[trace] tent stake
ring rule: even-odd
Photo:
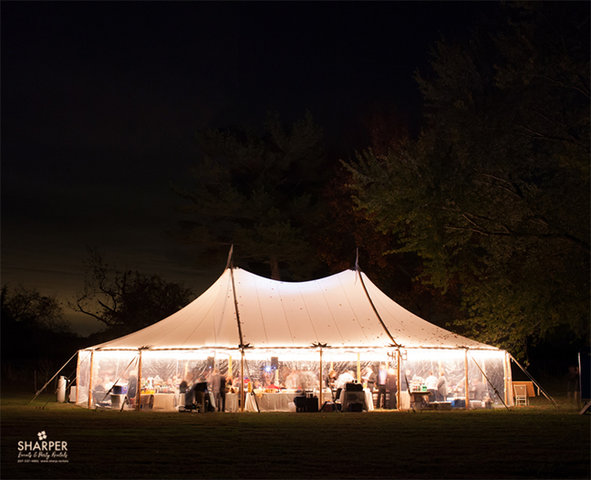
[[[541,393],[557,408],[558,408],[558,406],[554,399],[547,394],[539,384],[514,357],[510,354],[509,355],[510,357],[527,376],[538,388]]]
[[[79,352],[75,352],[68,360],[45,384],[42,388],[37,391],[35,395],[28,403],[29,404],[33,402],[43,391],[51,382],[66,366],[78,353]]]

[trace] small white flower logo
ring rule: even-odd
[[[38,434],[37,434],[40,441],[43,440],[47,439],[47,435],[45,431],[40,431],[42,432],[38,432]]]

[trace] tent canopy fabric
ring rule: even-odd
[[[235,267],[226,269],[216,282],[199,297],[182,309],[161,321],[136,332],[90,348],[90,350],[182,349],[219,348],[238,349],[242,345],[258,348],[310,348],[320,345],[338,348],[379,348],[397,346],[404,348],[463,348],[485,350],[499,350],[494,347],[460,336],[432,324],[406,310],[387,296],[359,270],[349,270],[317,280],[302,282],[285,282],[268,279]]]

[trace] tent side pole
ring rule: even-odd
[[[465,366],[464,364],[465,370],[465,408],[468,409],[470,408],[469,381],[469,377],[468,360],[468,351],[469,350],[465,349]]]
[[[319,375],[319,407],[321,408],[323,404],[323,352],[322,347],[320,347],[319,352],[319,362],[320,366]]]
[[[361,383],[361,365],[360,358],[360,354],[358,351],[357,356],[357,382],[360,383]]]
[[[75,402],[77,406],[79,399],[79,394],[80,384],[79,380],[80,376],[80,352],[78,352],[77,360],[76,373],[76,393]]]
[[[137,388],[136,397],[136,408],[135,406],[136,411],[139,411],[141,407],[141,388],[142,366],[142,351],[141,349],[139,350],[138,367]]]
[[[91,351],[90,363],[89,376],[88,397],[88,408],[92,408],[92,391],[94,359],[94,350]]]
[[[510,393],[511,386],[510,375],[510,364],[508,354],[506,351],[503,359],[504,377],[504,381],[505,393],[504,391],[505,404],[509,405],[509,404],[513,405],[512,396]]]
[[[396,349],[397,377],[397,410],[401,410],[401,356],[400,349]]]

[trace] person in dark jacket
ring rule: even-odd
[[[398,385],[396,372],[394,368],[389,368],[388,373],[386,379],[386,389],[388,400],[386,404],[388,408],[393,409],[397,409],[397,399]]]

